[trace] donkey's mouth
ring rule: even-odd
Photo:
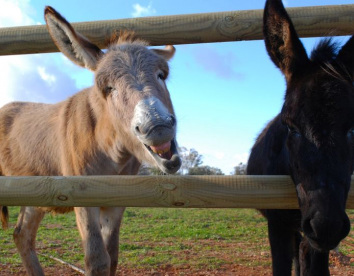
[[[155,154],[157,154],[160,158],[170,160],[172,156],[171,147],[171,141],[170,141],[161,145],[155,146],[150,146],[151,151]]]
[[[177,172],[181,165],[181,160],[178,154],[176,144],[174,140],[174,139],[170,141],[156,146],[149,146],[145,144],[146,147],[157,163],[157,164],[162,171],[169,174],[173,174],[173,173]]]
[[[320,242],[317,241],[309,238],[307,237],[308,240],[311,247],[320,252],[327,252],[333,249],[339,245],[339,242],[334,243]]]

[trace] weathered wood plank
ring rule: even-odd
[[[33,177],[0,177],[0,205],[15,206],[105,206],[150,207],[203,208],[276,208],[293,209],[298,207],[294,186],[289,176],[102,176],[46,177],[37,176]],[[347,203],[347,208],[354,209],[354,189],[352,189]],[[351,184],[354,186],[354,177]]]
[[[243,11],[236,11],[166,16],[112,20],[89,22],[73,23],[74,28],[102,48],[104,48],[106,39],[115,31],[126,29],[134,30],[141,37],[155,45],[201,43],[231,41],[254,40],[262,39],[262,22],[263,10],[245,10]],[[287,9],[298,32],[301,37],[331,36],[350,35],[354,33],[354,4],[349,5],[339,5],[291,8]],[[58,51],[51,39],[44,25],[6,28],[0,29],[0,55],[5,55],[54,52]]]

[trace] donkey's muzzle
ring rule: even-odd
[[[328,251],[335,248],[339,243],[343,239],[349,234],[350,228],[350,221],[344,210],[339,212],[334,215],[330,215],[318,211],[313,214],[311,214],[303,219],[302,226],[304,233],[308,239],[312,247],[320,251]]]
[[[160,100],[155,97],[150,97],[140,101],[136,106],[134,112],[134,116],[132,122],[132,127],[135,134],[143,143],[152,146],[157,146],[172,140],[175,136],[176,132],[176,120],[173,114],[171,114],[164,104]]]
[[[137,138],[143,143],[154,159],[161,170],[166,173],[174,173],[181,167],[181,160],[178,154],[177,145],[175,138],[176,134],[176,120],[173,114],[171,114],[164,104],[160,100],[155,97],[152,97],[141,100],[136,106],[134,112],[134,117],[132,123],[132,129]]]

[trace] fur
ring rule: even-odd
[[[158,125],[162,128],[174,145],[175,125],[174,111],[168,90],[164,82],[168,75],[167,56],[172,57],[174,52],[170,49],[155,51],[147,48],[148,43],[136,37],[133,32],[122,32],[105,53],[73,29],[65,19],[51,7],[46,7],[45,16],[49,31],[60,50],[75,63],[95,72],[95,83],[92,87],[82,90],[66,100],[55,104],[48,104],[24,102],[13,102],[0,109],[0,175],[10,176],[85,175],[136,175],[142,161],[155,165],[168,172],[175,172],[180,167],[180,161],[177,153],[173,152],[173,159],[168,160],[153,154],[138,138],[132,121],[136,112],[135,106],[144,99],[153,97],[165,107],[164,117],[157,113],[153,114],[167,119]],[[118,262],[118,252],[119,230],[124,208],[75,207],[76,218],[85,253],[85,267],[86,275],[115,275]],[[46,212],[63,213],[74,210],[70,207],[27,207],[23,206],[20,212],[14,234],[15,241],[28,275],[44,275],[35,251],[35,238],[39,224]],[[8,217],[6,207],[2,207],[1,221],[5,227]],[[143,138],[154,145],[155,139],[149,131]],[[150,115],[147,125],[154,129],[154,117]],[[164,141],[164,136],[160,135],[159,141]],[[167,55],[160,55],[161,51]]]
[[[293,25],[280,0],[267,0],[264,12],[264,33],[266,47],[271,59],[284,75],[287,82],[287,86],[284,104],[280,113],[266,127],[258,137],[251,151],[246,174],[255,175],[290,175],[296,187],[300,210],[260,210],[268,220],[268,230],[272,256],[273,276],[290,276],[293,262],[295,267],[295,274],[299,276],[329,275],[328,262],[329,250],[333,249],[349,233],[350,221],[345,212],[345,207],[354,166],[354,105],[353,68],[354,36],[341,49],[330,39],[322,40],[312,53],[309,59],[304,48],[297,35]]]

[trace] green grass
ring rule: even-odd
[[[127,208],[121,229],[120,246],[120,256],[119,265],[129,268],[155,268],[160,266],[169,265],[176,267],[192,266],[196,269],[203,269],[207,270],[216,269],[229,264],[237,263],[247,266],[270,266],[269,249],[267,237],[266,221],[257,211],[249,209],[175,209],[153,208]],[[83,252],[81,246],[81,241],[76,226],[74,212],[64,215],[53,215],[47,214],[41,224],[37,238],[37,251],[45,255],[51,255],[77,266],[83,268]],[[12,239],[13,226],[16,222],[19,208],[10,206],[10,229],[0,231],[0,238],[2,245],[0,249],[0,264],[9,266],[16,271],[16,268],[21,267],[21,262]],[[52,259],[39,255],[40,260],[43,267],[58,265]],[[349,244],[341,245],[340,250],[347,255],[354,256],[354,248]],[[349,214],[353,225],[354,221],[354,210],[349,210]],[[354,237],[353,230],[350,238]]]

